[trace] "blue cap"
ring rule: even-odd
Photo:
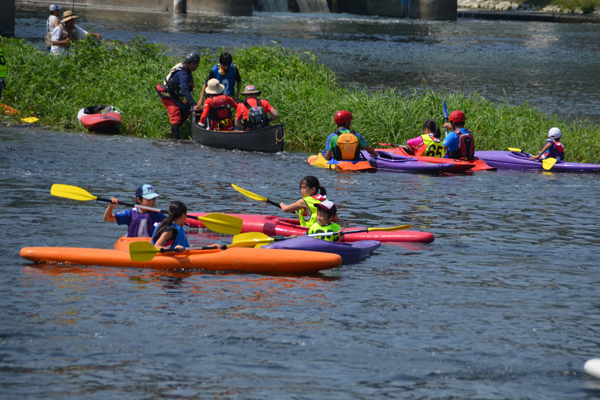
[[[49,9],[51,12],[53,11],[59,10],[63,9],[59,6],[55,4],[52,4],[49,8]]]
[[[155,198],[159,196],[155,191],[152,185],[146,184],[144,184],[137,188],[136,193],[136,198],[141,197],[142,197],[149,200]]]

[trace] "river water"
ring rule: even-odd
[[[165,13],[120,12],[76,7],[75,12],[83,17],[77,23],[86,29],[101,32],[104,38],[127,41],[139,34],[153,41],[166,44],[176,54],[208,47],[220,49],[279,41],[283,46],[311,52],[319,56],[322,63],[336,71],[348,83],[355,82],[377,90],[381,85],[397,87],[407,92],[415,88],[453,91],[478,92],[488,99],[518,105],[528,103],[549,114],[571,119],[585,116],[600,125],[600,24],[558,24],[535,22],[460,20],[456,22],[439,22],[333,14],[257,13],[252,17],[213,17],[201,15],[176,15]],[[25,8],[21,3],[17,12],[16,36],[40,39],[45,35],[46,8]]]
[[[3,399],[42,398],[46,399],[269,398],[355,399],[360,398],[600,398],[600,382],[582,373],[585,360],[600,356],[597,247],[600,243],[598,176],[496,171],[462,176],[427,176],[400,174],[340,174],[308,167],[305,153],[256,154],[208,149],[193,143],[74,133],[57,133],[33,127],[0,127],[0,203],[6,212],[0,224],[4,233],[0,252],[0,392]],[[144,28],[140,17],[86,11],[82,26],[102,31],[104,37],[126,40],[139,33],[172,46],[248,44],[274,37],[288,45],[338,57],[348,48],[356,49],[350,63],[333,63],[344,76],[375,87],[384,76],[403,87],[419,81],[419,71],[431,71],[426,79],[460,87],[457,76],[469,75],[454,64],[428,60],[455,47],[475,63],[486,63],[487,73],[474,75],[463,87],[468,90],[494,82],[498,88],[512,81],[511,101],[535,100],[550,113],[560,104],[587,113],[598,111],[598,70],[594,70],[590,52],[574,43],[597,34],[598,27],[461,21],[453,24],[342,16],[325,23],[294,15],[262,15],[246,19],[186,17],[177,29],[165,22],[163,32]],[[230,182],[257,193],[290,203],[299,198],[298,183],[305,174],[317,175],[339,207],[342,225],[388,226],[406,224],[435,234],[437,240],[429,245],[382,245],[372,257],[317,276],[284,277],[193,272],[160,272],[122,268],[33,265],[18,256],[23,246],[64,246],[110,248],[125,229],[102,221],[104,203],[71,201],[49,195],[54,182],[79,186],[98,196],[131,200],[136,186],[151,182],[161,196],[157,206],[166,208],[170,200],[182,200],[194,211],[282,214],[274,207],[246,199],[230,188]],[[39,17],[21,9],[18,16],[19,36],[37,36]],[[580,57],[552,68],[520,69],[519,59],[544,66],[561,51]],[[228,238],[190,231],[191,245],[225,242]],[[548,90],[548,81],[564,73],[560,90]],[[541,40],[545,29],[560,38],[550,45]],[[146,14],[149,25],[169,18],[162,14]],[[383,71],[372,54],[393,59]],[[520,84],[510,76],[527,76]],[[492,84],[484,90],[500,93]]]

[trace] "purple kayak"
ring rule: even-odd
[[[542,162],[538,160],[530,160],[531,154],[523,152],[509,151],[479,151],[475,153],[475,157],[482,159],[490,166],[504,169],[527,170],[544,170]],[[548,171],[555,172],[596,173],[600,172],[600,164],[573,163],[562,161],[557,163]]]
[[[320,239],[313,238],[305,236],[299,236],[298,238],[286,239],[264,246],[261,248],[276,249],[302,250],[331,253],[341,255],[343,263],[355,261],[368,256],[382,244],[378,241],[374,241],[368,240],[349,243],[331,242]]]
[[[375,167],[379,170],[386,170],[395,172],[408,173],[437,174],[453,168],[455,164],[447,163],[431,163],[417,160],[417,158],[398,155],[385,152],[378,152],[379,156],[378,158],[371,157],[369,153],[363,150],[363,155],[369,162],[371,166]]]

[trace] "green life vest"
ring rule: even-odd
[[[310,210],[305,214],[304,209],[299,210],[299,221],[301,226],[310,228],[316,222],[317,214],[317,209],[316,204],[320,203],[326,200],[326,196],[320,195],[313,196],[308,196],[303,198],[307,205]]]
[[[4,57],[2,49],[0,49],[0,78],[4,78],[7,77],[7,69],[5,57]]]
[[[333,222],[329,224],[324,226],[320,226],[316,221],[309,229],[308,234],[322,233],[335,232],[339,232],[341,229],[340,225]],[[339,235],[333,235],[329,236],[316,237],[316,239],[322,239],[326,241],[335,242],[339,241]]]

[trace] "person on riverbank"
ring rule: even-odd
[[[169,214],[154,231],[151,243],[158,248],[166,248],[175,249],[179,252],[183,252],[185,248],[190,247],[187,238],[185,230],[183,228],[187,218],[187,206],[183,203],[179,201],[173,201],[169,207]]]
[[[234,128],[232,113],[231,109],[236,109],[238,105],[230,96],[223,94],[224,90],[224,86],[216,79],[211,79],[208,83],[206,90],[208,97],[205,101],[201,117],[198,125],[203,128],[208,124],[208,129],[223,131],[232,131]]]
[[[327,200],[320,203],[316,204],[317,210],[317,216],[316,221],[309,229],[307,235],[319,233],[337,233],[341,231],[341,226],[334,222],[337,215],[337,210],[336,205],[331,201]],[[317,239],[333,242],[338,242],[343,233],[337,235],[314,237]]]
[[[245,101],[238,103],[235,121],[236,127],[245,130],[251,130],[264,128],[279,117],[278,111],[270,105],[268,101],[258,98],[262,92],[251,85],[245,87],[245,89],[241,94],[245,97]],[[266,115],[270,113],[270,117]]]
[[[46,31],[45,42],[48,52],[50,51],[52,44],[52,34],[55,28],[59,25],[60,21],[59,17],[60,11],[62,8],[56,4],[52,4],[49,8],[50,12],[50,15],[47,21],[46,27]]]
[[[549,130],[547,137],[546,143],[538,154],[529,158],[532,160],[543,160],[549,158],[555,158],[558,162],[565,161],[564,149],[564,145],[560,141],[562,136],[562,132],[558,127],[554,127]]]
[[[190,109],[197,111],[201,111],[200,103],[196,103],[191,94],[194,87],[194,81],[192,73],[199,67],[200,57],[198,53],[189,53],[183,62],[175,65],[166,76],[163,83],[156,86],[157,93],[168,113],[171,126],[170,138],[176,140],[180,138],[180,126],[188,117]]]
[[[337,130],[327,138],[325,156],[327,160],[333,159],[340,161],[352,161],[359,160],[361,156],[360,153],[361,150],[366,150],[373,157],[377,159],[378,155],[371,146],[369,146],[362,136],[353,130],[351,128],[353,117],[351,113],[342,109],[334,115],[334,120],[337,125]]]
[[[440,129],[434,120],[428,119],[423,123],[423,134],[415,138],[408,140],[407,143],[408,152],[417,156],[429,156],[443,158],[445,150],[441,138],[441,133]]]
[[[474,147],[475,143],[473,135],[471,131],[465,128],[466,117],[462,111],[458,110],[452,112],[448,118],[449,122],[444,124],[444,128],[451,130],[443,141],[443,144],[446,149],[446,153],[443,158],[461,159],[468,160],[473,160],[474,156]]]
[[[108,222],[117,222],[118,225],[128,225],[127,237],[151,237],[151,234],[154,230],[154,225],[164,220],[166,216],[159,212],[152,211],[142,208],[135,207],[131,210],[127,210],[114,214],[113,210],[119,205],[118,198],[112,198],[110,203],[104,214],[104,220]],[[136,189],[136,204],[146,207],[154,208],[156,203],[156,198],[159,197],[152,186],[148,184],[144,184]]]
[[[238,102],[241,88],[241,78],[237,66],[233,63],[233,59],[230,53],[224,52],[219,56],[219,61],[211,70],[203,86],[199,102],[201,104],[203,103],[206,95],[206,90],[211,79],[217,79],[224,87],[224,94],[233,98],[234,101]]]
[[[100,33],[90,33],[75,25],[75,19],[79,18],[70,11],[65,11],[60,24],[53,29],[52,36],[52,40],[51,53],[55,54],[60,54],[66,50],[70,46],[71,42],[77,41],[79,39],[85,37],[94,37],[101,39]]]
[[[292,213],[298,211],[300,225],[304,227],[311,227],[316,222],[317,214],[316,204],[321,202],[327,200],[326,189],[320,185],[318,178],[311,176],[306,176],[301,180],[299,188],[302,198],[294,203],[288,205],[284,203],[280,203],[280,207],[283,212]]]
[[[0,46],[0,100],[2,97],[2,93],[3,89],[5,86],[5,79],[7,76],[7,69],[6,60],[4,56],[2,48]]]

